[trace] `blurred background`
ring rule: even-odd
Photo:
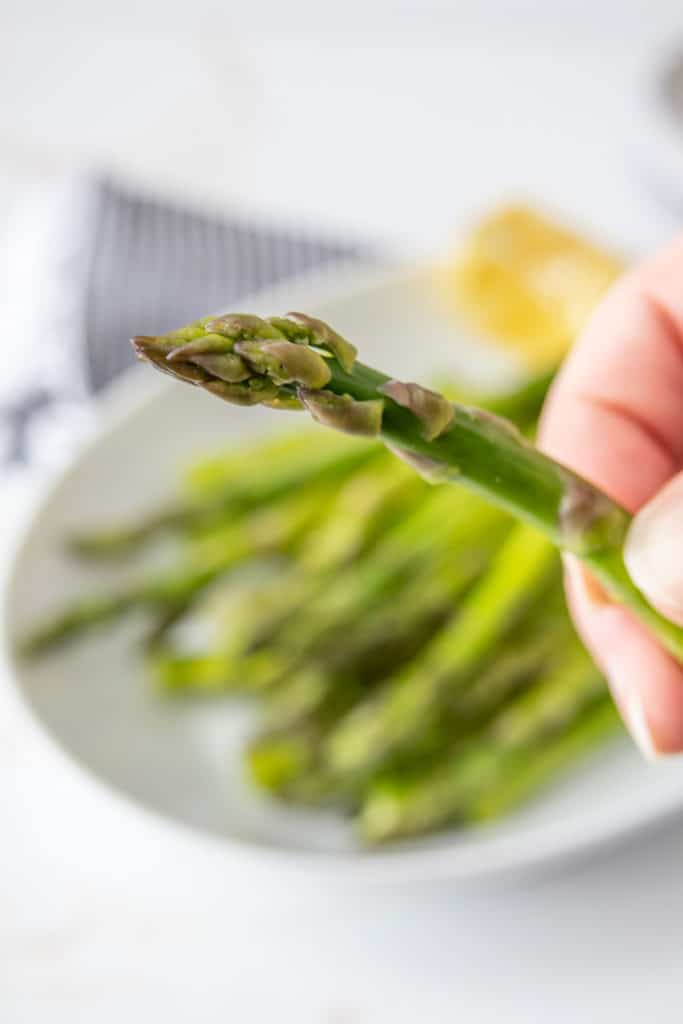
[[[671,0],[406,2],[346,0],[344,4],[292,1],[102,3],[0,0],[0,301],[6,344],[22,350],[0,380],[2,564],[43,482],[72,452],[96,418],[89,397],[117,374],[106,340],[125,331],[165,254],[196,242],[200,267],[211,243],[230,269],[230,285],[198,275],[192,295],[219,305],[256,287],[337,258],[395,263],[439,258],[468,224],[500,201],[520,201],[547,211],[630,259],[677,230],[683,201],[683,99],[670,72],[683,36],[681,6]],[[347,1024],[451,1020],[572,1021],[631,1021],[671,1011],[683,989],[680,973],[683,829],[676,826],[594,863],[532,884],[472,892],[444,886],[343,894],[306,879],[281,878],[172,833],[105,801],[47,746],[3,686],[0,690],[0,1019],[8,1024],[153,1018]],[[127,239],[144,224],[144,247],[126,264]],[[59,337],[45,363],[37,363],[47,333]]]

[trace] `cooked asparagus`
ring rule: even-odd
[[[683,659],[683,630],[656,612],[630,579],[623,560],[623,546],[630,521],[628,513],[596,487],[535,449],[507,422],[483,410],[447,401],[442,395],[415,384],[401,382],[356,361],[356,348],[325,323],[300,313],[266,320],[241,313],[206,318],[167,336],[134,338],[137,354],[161,370],[238,405],[264,404],[276,408],[306,408],[318,422],[352,434],[380,439],[432,480],[462,482],[541,531],[553,544],[583,559],[612,598],[629,608],[677,658]]]
[[[584,755],[623,731],[620,717],[614,703],[606,696],[590,707],[565,731],[553,736],[550,742],[530,752],[519,752],[514,764],[509,765],[504,778],[499,778],[494,786],[480,793],[463,808],[462,819],[464,823],[487,821],[503,815],[531,796]]]
[[[91,558],[119,558],[162,532],[192,531],[225,523],[227,519],[240,517],[281,499],[303,487],[338,484],[364,465],[384,460],[381,446],[374,444],[352,444],[347,439],[330,436],[332,443],[306,431],[298,431],[293,434],[267,439],[238,452],[204,459],[187,474],[183,495],[175,502],[133,522],[106,528],[73,533],[69,539],[69,547],[74,553]]]
[[[557,558],[553,548],[543,537],[527,527],[518,526],[506,541],[490,568],[451,619],[423,652],[402,670],[379,694],[353,710],[331,735],[326,746],[327,761],[333,773],[360,774],[370,772],[390,757],[409,747],[438,719],[449,700],[462,690],[467,681],[499,641],[507,635],[557,570]]]
[[[332,772],[322,756],[326,738],[342,716],[366,696],[372,685],[353,672],[331,676],[322,669],[311,668],[274,692],[264,718],[265,728],[247,750],[247,763],[254,780],[293,801],[340,800],[346,804],[358,803],[371,780],[356,775]],[[534,617],[527,635],[501,651],[492,664],[481,674],[475,672],[465,693],[451,704],[428,732],[424,732],[401,756],[391,761],[391,771],[403,773],[407,767],[425,775],[437,758],[489,722],[551,661],[557,663],[570,648],[568,624]]]
[[[565,612],[556,608],[558,560],[551,543],[524,526],[513,529],[506,511],[463,489],[430,486],[374,440],[343,439],[316,430],[260,443],[241,453],[205,459],[189,471],[182,496],[168,508],[119,530],[90,533],[84,544],[93,553],[122,555],[161,531],[176,533],[176,562],[165,569],[143,568],[133,583],[101,598],[80,602],[29,639],[36,651],[136,608],[152,612],[160,642],[146,657],[162,689],[187,694],[245,692],[257,697],[258,730],[244,757],[252,780],[280,798],[307,803],[330,802],[360,811],[366,840],[377,841],[434,827],[447,820],[474,820],[514,802],[582,747],[575,724],[580,705],[575,689],[562,694],[551,686],[553,668],[573,646]],[[269,322],[239,317],[239,337],[207,339],[206,323],[185,332],[160,354],[159,339],[139,343],[148,357],[213,390],[234,399],[262,398],[280,408],[307,403],[315,413],[365,430],[381,416],[384,439],[394,444],[400,432],[428,477],[449,481],[455,444],[428,456],[450,430],[451,404],[411,384],[402,390],[352,361],[351,347],[324,325],[306,319]],[[515,418],[529,433],[549,380],[548,374],[486,403]],[[475,457],[495,442],[473,412],[471,432],[461,439],[470,483]],[[367,390],[370,374],[374,394],[343,391],[341,414],[335,407],[334,382],[352,378]],[[387,792],[403,794],[398,824],[386,830]],[[520,486],[516,468],[501,480],[506,489]],[[281,374],[293,365],[302,380],[287,382]],[[527,765],[529,757],[542,766],[535,774]],[[179,359],[172,350],[193,343]],[[423,808],[437,803],[431,820]]]
[[[129,612],[141,609],[152,610],[165,615],[180,607],[184,609],[210,584],[247,560],[278,552],[285,553],[293,548],[320,513],[321,492],[285,498],[278,506],[267,507],[243,522],[227,525],[203,536],[190,545],[177,566],[146,575],[130,584],[122,586],[111,594],[77,601],[63,611],[41,623],[23,640],[21,647],[25,655],[36,655],[75,638],[87,629],[109,622]]]
[[[599,673],[586,654],[576,645],[574,653],[496,716],[479,737],[462,742],[428,773],[400,774],[381,778],[370,786],[359,817],[359,826],[364,838],[376,842],[431,830],[456,819],[504,783],[510,773],[534,758],[536,751],[549,737],[554,738],[579,721],[587,709],[604,700],[606,691]]]

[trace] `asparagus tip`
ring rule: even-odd
[[[388,784],[374,786],[365,801],[360,812],[357,822],[358,831],[363,841],[370,844],[376,844],[384,842],[396,836],[400,830],[402,816],[401,811],[401,802],[397,795]]]
[[[149,355],[154,353],[158,346],[157,339],[152,336],[135,336],[131,339],[131,343],[137,355],[141,358],[148,358]]]

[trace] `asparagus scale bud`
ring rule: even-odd
[[[357,361],[355,347],[324,322],[300,313],[264,319],[244,313],[206,318],[165,336],[133,338],[137,355],[159,369],[237,405],[265,404],[277,408],[305,408],[322,424],[366,436],[378,435],[384,443],[432,481],[457,481],[477,491],[502,508],[539,529],[554,545],[583,559],[611,598],[629,608],[676,658],[683,661],[683,630],[660,615],[633,583],[623,561],[623,546],[630,523],[629,513],[594,486],[534,448],[508,421],[475,407],[449,402],[437,393],[415,384],[398,381]]]

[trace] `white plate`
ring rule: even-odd
[[[379,878],[448,876],[467,879],[538,865],[625,836],[683,807],[683,764],[649,767],[626,742],[604,752],[524,810],[486,828],[448,834],[378,852],[356,850],[345,823],[332,815],[293,811],[274,806],[247,787],[239,770],[239,746],[247,715],[231,702],[167,702],[150,692],[131,647],[139,623],[128,623],[37,663],[14,662],[14,678],[28,706],[50,736],[86,770],[110,788],[163,817],[230,846],[241,844],[281,862]],[[103,582],[101,570],[69,562],[60,551],[66,529],[130,516],[164,496],[173,485],[179,463],[212,446],[236,443],[283,422],[281,413],[237,409],[140,369],[104,403],[102,429],[40,504],[15,559],[6,605],[7,634],[15,638],[44,611]],[[332,290],[311,283],[261,296],[251,308],[274,313],[301,306],[327,319],[360,344],[364,357],[403,376],[422,378],[450,366],[488,380],[505,375],[506,361],[455,336],[453,323],[439,312],[427,273],[401,270],[393,274],[345,273]]]

